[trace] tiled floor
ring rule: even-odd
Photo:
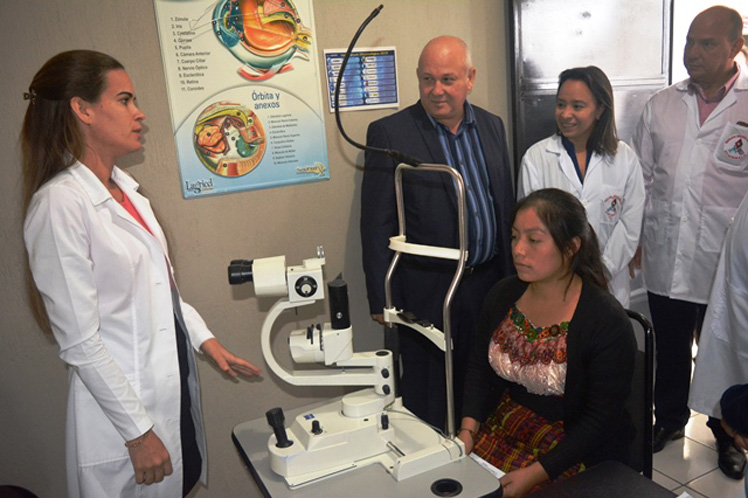
[[[743,481],[738,481],[727,478],[719,469],[717,465],[717,455],[714,439],[710,430],[706,426],[707,416],[699,414],[693,414],[686,428],[686,438],[670,442],[663,450],[655,454],[653,465],[654,469],[653,476],[654,481],[679,495],[685,491],[694,498],[745,498]]]

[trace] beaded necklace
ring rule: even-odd
[[[545,339],[565,335],[568,331],[569,321],[565,321],[554,325],[543,327],[535,327],[517,307],[515,303],[511,308],[509,312],[510,318],[515,325],[518,331],[524,335],[528,342],[534,342],[540,339]]]

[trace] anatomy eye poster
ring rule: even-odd
[[[329,179],[321,84],[314,27],[312,0],[232,0],[204,1],[154,0],[183,195],[190,198]]]

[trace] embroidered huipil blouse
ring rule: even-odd
[[[567,343],[568,322],[544,327],[537,327],[528,320],[515,304],[510,309],[506,317],[494,332],[489,347],[488,355],[490,365],[499,376],[507,380],[524,386],[528,392],[539,395],[563,395],[565,386],[567,366]]]

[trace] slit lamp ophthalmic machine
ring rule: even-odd
[[[291,332],[288,343],[292,359],[297,363],[315,363],[323,368],[289,371],[278,363],[272,350],[271,341],[274,323],[284,311],[312,304],[325,298],[323,274],[324,256],[319,247],[317,257],[304,260],[302,265],[285,267],[285,256],[248,260],[234,260],[229,267],[229,282],[234,285],[253,281],[256,295],[281,297],[269,310],[261,328],[261,345],[264,358],[271,370],[285,382],[298,386],[361,386],[365,388],[298,415],[286,430],[283,412],[280,408],[270,409],[266,415],[274,433],[267,442],[271,469],[283,477],[291,489],[346,471],[372,464],[379,464],[398,481],[420,474],[463,457],[465,448],[459,440],[445,437],[404,408],[401,399],[395,396],[395,380],[392,351],[386,350],[354,353],[353,348],[353,333],[349,316],[347,286],[340,276],[327,285],[331,321]],[[397,314],[393,307],[390,313]]]
[[[394,150],[372,148],[356,143],[343,130],[339,112],[339,96],[342,76],[355,43],[365,27],[383,9],[381,4],[362,24],[352,40],[340,68],[335,91],[335,114],[338,127],[343,138],[356,147],[386,154],[399,164],[395,172],[395,185],[399,226],[399,234],[391,238],[389,247],[395,252],[385,278],[385,298],[384,318],[388,331],[384,342],[391,349],[354,353],[348,303],[347,286],[340,276],[328,284],[331,322],[291,332],[288,343],[292,358],[297,363],[314,363],[322,368],[289,371],[277,362],[271,347],[272,326],[283,311],[311,304],[325,298],[323,268],[325,260],[322,248],[318,248],[316,257],[304,260],[301,266],[286,266],[284,256],[248,260],[234,260],[229,267],[229,280],[232,285],[253,281],[256,296],[272,296],[280,298],[268,312],[261,329],[262,353],[270,369],[285,382],[297,386],[359,386],[363,388],[326,404],[301,412],[286,429],[283,411],[278,407],[265,413],[273,431],[267,444],[271,469],[284,478],[291,489],[367,465],[379,464],[398,482],[465,458],[465,446],[455,435],[454,395],[452,382],[451,303],[464,271],[467,258],[467,238],[464,182],[458,171],[446,165],[427,164]],[[397,392],[398,362],[397,330],[394,325],[403,325],[425,336],[445,353],[447,413],[446,429],[444,434],[422,421],[405,408]],[[459,249],[411,244],[406,240],[402,185],[402,173],[414,169],[451,175],[457,192]],[[444,299],[443,318],[444,332],[396,308],[392,303],[391,280],[402,254],[410,254],[456,261],[455,275]],[[440,496],[456,496],[461,490],[448,483]]]

